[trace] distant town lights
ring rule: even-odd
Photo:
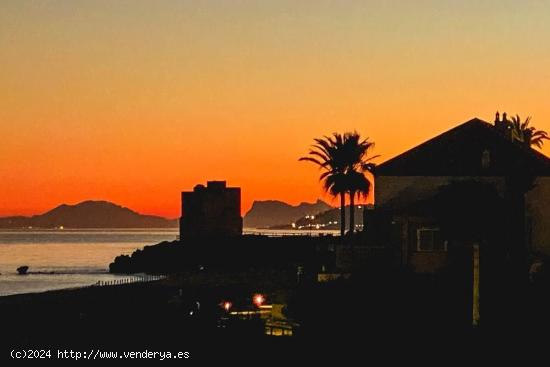
[[[231,309],[232,305],[232,303],[228,301],[224,301],[226,302],[223,302],[222,307],[223,307],[225,311],[229,311]]]

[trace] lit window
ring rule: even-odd
[[[447,242],[441,238],[440,230],[437,228],[421,228],[417,230],[417,251],[422,252],[447,251]]]

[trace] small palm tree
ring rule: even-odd
[[[539,148],[543,148],[544,140],[550,140],[547,132],[542,130],[538,130],[533,126],[529,126],[531,121],[531,117],[527,117],[524,122],[521,122],[521,119],[519,115],[514,116],[516,117],[512,117],[512,126],[516,134],[529,146],[535,146]]]
[[[340,196],[341,205],[340,206],[340,228],[341,236],[344,237],[346,224],[345,215],[345,196],[348,190],[346,184],[346,168],[349,166],[345,156],[344,143],[344,136],[337,133],[333,133],[332,137],[326,136],[322,138],[314,139],[315,143],[310,150],[307,157],[300,157],[299,161],[308,161],[318,165],[323,172],[320,176],[320,179],[323,183],[323,188],[330,194],[335,197]]]

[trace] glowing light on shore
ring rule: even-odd
[[[253,302],[257,307],[261,307],[262,305],[265,301],[265,297],[261,294],[255,294],[253,298]]]

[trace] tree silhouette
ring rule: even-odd
[[[312,146],[309,152],[309,156],[301,157],[298,161],[308,161],[318,165],[323,172],[320,176],[325,191],[335,197],[340,195],[340,228],[341,236],[345,235],[345,196],[347,192],[346,179],[346,170],[348,163],[345,156],[344,141],[344,137],[342,134],[334,133],[331,137],[327,136],[320,138],[314,139],[315,143]]]
[[[320,176],[324,189],[334,196],[340,196],[341,203],[340,212],[340,227],[341,235],[345,235],[345,195],[350,194],[350,232],[353,233],[355,224],[354,219],[355,199],[357,195],[367,196],[370,191],[371,183],[364,172],[372,172],[374,165],[371,161],[379,156],[368,157],[368,152],[375,145],[367,139],[362,139],[357,132],[343,134],[335,133],[330,137],[326,136],[322,138],[314,139],[315,143],[309,152],[309,156],[300,158],[299,161],[308,161],[316,164],[324,171]]]
[[[539,148],[543,148],[544,140],[550,140],[547,132],[545,131],[536,129],[534,126],[529,126],[531,121],[531,117],[527,117],[524,122],[521,122],[521,119],[519,115],[514,116],[516,117],[512,117],[511,125],[517,135],[529,146],[535,146]]]
[[[496,234],[500,233],[505,222],[505,202],[499,195],[495,187],[490,184],[473,180],[454,181],[444,186],[440,187],[434,199],[435,214],[439,220],[439,224],[446,238],[475,242],[490,242]]]

